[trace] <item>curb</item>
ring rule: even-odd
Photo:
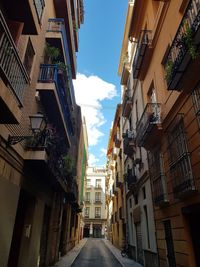
[[[78,247],[78,251],[78,254],[77,252],[74,258],[73,258],[70,264],[70,267],[72,265],[78,256],[82,249],[85,245],[88,240],[89,239],[82,239],[81,245],[80,242],[79,244],[76,248],[75,246],[76,249]],[[80,246],[79,248],[78,246],[80,245]]]
[[[110,252],[111,250],[111,252],[115,257],[117,260],[122,266],[122,267],[126,267],[122,261],[120,259],[116,253],[112,250],[108,244],[109,241],[103,240],[104,243],[109,250]]]

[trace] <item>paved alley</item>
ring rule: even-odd
[[[122,266],[114,256],[105,244],[101,239],[88,239],[88,240],[78,256],[74,262],[71,266],[72,267],[99,267],[103,267],[101,266],[108,267],[120,267]]]

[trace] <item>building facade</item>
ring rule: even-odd
[[[0,263],[2,267],[22,266],[42,267],[52,265],[63,255],[74,246],[78,239],[78,225],[81,209],[79,198],[79,190],[78,183],[79,177],[77,161],[82,157],[78,150],[81,137],[81,111],[75,100],[72,79],[76,79],[76,53],[78,49],[78,30],[84,18],[83,0],[69,1],[24,1],[20,2],[3,0],[0,4],[0,112],[0,194],[1,201],[0,208],[1,217],[0,224],[1,233],[0,240]]]
[[[107,216],[106,207],[105,184],[106,173],[106,169],[105,168],[95,167],[88,167],[87,169],[86,178],[85,193],[84,204],[85,202],[84,211],[84,237],[102,238],[105,237]]]
[[[122,105],[118,103],[115,115],[112,128],[110,134],[107,153],[107,175],[106,180],[107,198],[108,222],[108,226],[109,238],[112,243],[117,247],[121,249],[125,246],[126,232],[126,212],[125,191],[123,163],[122,144]]]
[[[129,44],[132,57],[128,59],[130,63],[130,69],[126,69],[124,73],[120,70],[122,74],[130,75],[139,88],[138,92],[141,96],[141,102],[136,96],[131,96],[130,108],[135,116],[135,139],[137,147],[146,153],[148,160],[148,166],[153,198],[156,235],[160,266],[199,266],[200,260],[198,251],[199,243],[199,214],[200,210],[199,179],[200,162],[199,157],[200,138],[199,133],[199,109],[200,105],[199,88],[199,46],[200,42],[199,27],[200,1],[189,0],[183,1],[155,1],[151,0],[141,1],[130,1],[132,8],[128,13],[130,17],[130,23],[125,31],[126,42],[125,47]],[[123,55],[121,55],[121,67],[123,60]]]
[[[129,32],[132,25],[131,24],[135,17],[135,13],[136,3],[133,1],[129,1],[122,45],[119,67],[119,75],[121,76],[122,94],[122,116],[123,126],[122,124],[123,140],[124,168],[124,174],[126,186],[125,188],[127,215],[127,232],[126,241],[128,245],[131,257],[133,258],[143,265],[148,266],[158,266],[158,261],[153,206],[151,188],[150,177],[148,169],[147,151],[137,143],[137,136],[140,136],[140,132],[138,126],[144,107],[143,95],[141,82],[134,74],[135,70],[134,61],[137,51],[137,40],[131,40]]]

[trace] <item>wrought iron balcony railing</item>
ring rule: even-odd
[[[178,86],[182,76],[188,65],[190,60],[196,58],[198,54],[197,49],[200,43],[200,0],[190,0],[177,32],[169,50],[166,60],[165,66],[166,76],[167,85],[169,90],[182,90]]]
[[[102,200],[100,199],[95,199],[94,202],[94,204],[102,204]]]
[[[137,179],[136,175],[131,173],[131,171],[129,174],[129,171],[126,175],[125,173],[125,177],[128,187],[129,191],[135,184],[136,186],[137,180]]]
[[[186,152],[182,156],[172,163],[170,165],[170,171],[171,175],[173,178],[173,189],[174,195],[176,198],[180,198],[184,197],[184,196],[194,192],[196,189],[194,181],[194,177],[193,177],[191,164],[190,159],[190,154]]]
[[[29,78],[27,73],[24,67],[18,54],[18,52],[5,20],[3,15],[1,11],[0,12],[0,72],[2,80],[4,81],[6,85],[8,85],[15,97],[20,107],[21,105],[22,107],[22,103],[24,91],[26,86],[29,81]]]
[[[123,100],[123,108],[122,115],[123,117],[127,117],[128,118],[130,114],[130,112],[132,108],[132,104],[131,91],[132,90],[128,89],[125,92],[125,94]]]
[[[55,83],[56,88],[56,92],[57,92],[61,108],[64,116],[65,122],[67,128],[70,133],[73,133],[73,128],[72,115],[70,110],[68,97],[66,92],[70,89],[67,88],[67,83],[68,79],[66,71],[60,70],[56,64],[41,64],[40,67],[40,71],[39,75],[38,82],[45,83]]]
[[[139,121],[137,124],[136,129],[137,134],[136,139],[138,146],[144,146],[144,144],[152,129],[155,125],[158,125],[160,128],[161,122],[161,104],[157,103],[147,103],[147,104]]]
[[[151,31],[147,30],[142,30],[138,39],[138,41],[134,58],[133,63],[133,78],[136,79],[139,77],[139,74],[141,70],[142,66],[146,51],[151,44]]]
[[[135,152],[136,146],[136,142],[134,141],[136,141],[134,132],[131,130],[127,130],[127,132],[123,134],[123,140],[124,154],[125,154],[130,157],[132,157],[134,152]]]

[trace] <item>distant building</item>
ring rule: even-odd
[[[85,222],[84,231],[84,237],[91,237],[98,238],[105,237],[106,226],[107,216],[105,198],[105,186],[106,170],[105,168],[95,167],[88,167],[87,172],[86,178],[85,193],[84,204],[85,202],[84,211],[84,224]]]

